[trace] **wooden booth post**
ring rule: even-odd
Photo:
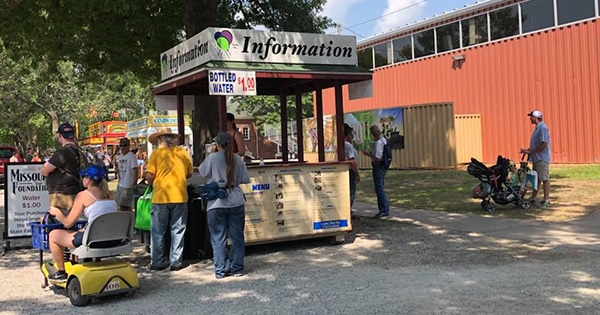
[[[289,161],[288,132],[287,119],[288,121],[287,108],[287,95],[285,89],[286,88],[282,88],[280,94],[280,101],[281,123],[281,141],[282,161],[287,162]]]
[[[302,94],[297,89],[295,93],[296,99],[296,117],[297,151],[297,158],[299,163],[304,162],[304,153],[303,149],[304,145],[303,134],[303,113]]]
[[[337,149],[338,161],[345,161],[345,151],[344,142],[345,144],[344,135],[344,120],[343,103],[342,84],[338,81],[336,81],[335,86],[335,109],[336,125],[337,133],[336,131],[337,139]]]

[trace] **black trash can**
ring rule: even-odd
[[[213,254],[210,242],[210,236],[208,228],[208,223],[206,209],[206,202],[200,198],[200,185],[188,185],[188,214],[186,227],[186,231],[184,235],[184,239],[183,260],[212,258]]]

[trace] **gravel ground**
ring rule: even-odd
[[[135,314],[369,314],[598,314],[600,302],[599,258],[600,253],[564,247],[551,248],[544,245],[496,238],[474,233],[454,232],[432,227],[423,227],[398,222],[363,218],[354,222],[354,231],[348,234],[344,245],[331,245],[325,240],[309,240],[248,247],[246,261],[246,277],[215,280],[211,260],[199,261],[180,271],[150,271],[146,268],[149,258],[140,244],[129,258],[137,266],[142,289],[131,297],[111,297],[94,300],[89,306],[82,308],[73,307],[60,289],[40,288],[42,277],[38,267],[38,253],[34,250],[12,251],[0,258],[0,276],[6,280],[0,291],[0,314],[58,313],[63,314]]]

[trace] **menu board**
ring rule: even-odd
[[[246,197],[246,207],[245,239],[246,243],[258,242],[284,238],[288,238],[351,230],[348,164],[324,164],[322,165],[278,166],[266,166],[249,169],[251,183],[240,185]]]

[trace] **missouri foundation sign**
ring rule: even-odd
[[[162,80],[166,80],[211,61],[221,61],[255,63],[313,64],[330,65],[357,65],[356,46],[356,40],[354,36],[331,35],[285,32],[278,32],[232,29],[208,28],[189,39],[162,53],[160,57]]]

